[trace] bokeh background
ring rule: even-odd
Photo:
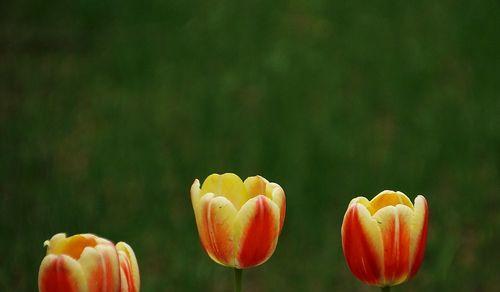
[[[76,233],[93,232],[111,239],[128,241],[134,248],[141,264],[143,291],[231,291],[232,271],[212,263],[200,246],[188,192],[194,178],[203,179],[212,172],[234,172],[243,177],[259,173],[285,187],[288,209],[284,231],[275,254],[265,265],[245,272],[245,291],[378,291],[360,283],[350,273],[341,254],[340,226],[347,204],[356,194],[371,197],[385,189],[401,190],[413,198],[424,193],[429,201],[431,214],[427,256],[416,278],[395,291],[497,291],[500,236],[500,60],[500,3],[496,1],[433,1],[370,3],[355,1],[120,1],[112,0],[62,1],[22,0],[0,2],[0,291],[36,291],[38,266],[45,252],[42,242],[58,232]]]

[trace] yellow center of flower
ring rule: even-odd
[[[97,244],[96,239],[91,237],[87,237],[80,235],[75,235],[70,237],[53,240],[49,241],[48,253],[56,255],[67,255],[75,259],[79,259],[83,251],[87,247],[95,247]]]
[[[372,199],[371,201],[366,200],[366,199],[358,201],[358,203],[363,204],[369,211],[373,215],[379,210],[387,206],[395,206],[399,204],[406,205],[411,209],[415,208],[408,197],[404,194],[400,192],[388,191],[383,191]]]
[[[259,195],[265,195],[270,197],[272,193],[268,188],[268,183],[262,178],[258,176],[250,177],[243,182],[240,177],[232,173],[226,173],[221,175],[217,174],[213,174],[207,177],[203,183],[200,195],[202,196],[207,193],[212,193],[216,196],[222,196],[228,199],[235,207],[238,211],[249,199]]]

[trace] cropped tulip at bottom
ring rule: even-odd
[[[40,292],[140,292],[140,281],[138,265],[135,255],[131,247],[123,242],[119,242],[116,246],[110,241],[91,234],[80,234],[68,237],[60,232],[44,243],[47,247],[47,253],[40,266],[38,283]]]

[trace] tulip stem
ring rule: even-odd
[[[391,288],[391,286],[387,286],[385,287],[381,287],[382,292],[390,292]]]
[[[235,282],[234,291],[237,292],[241,292],[242,290],[242,269],[238,269],[236,268],[234,269],[235,275]]]

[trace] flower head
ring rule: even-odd
[[[422,196],[417,196],[413,205],[406,195],[400,192],[384,191],[369,201],[364,197],[359,197],[352,199],[345,214],[342,229],[342,245],[347,264],[354,275],[362,281],[368,284],[380,286],[391,286],[399,284],[413,277],[417,272],[423,260],[427,235],[428,208],[426,199]]]
[[[268,182],[265,178],[258,176],[249,177],[243,182],[237,175],[230,173],[220,174],[213,174],[206,178],[200,189],[200,182],[196,179],[191,188],[191,198],[200,238],[202,245],[210,257],[219,264],[237,268],[248,268],[262,264],[273,254],[284,222],[286,203],[284,191],[278,184]]]
[[[99,292],[104,291],[139,292],[139,272],[136,258],[130,246],[122,242],[116,246],[110,241],[92,234],[79,234],[67,238],[63,232],[55,235],[44,243],[47,248],[47,253],[40,266],[38,283],[40,292]]]

